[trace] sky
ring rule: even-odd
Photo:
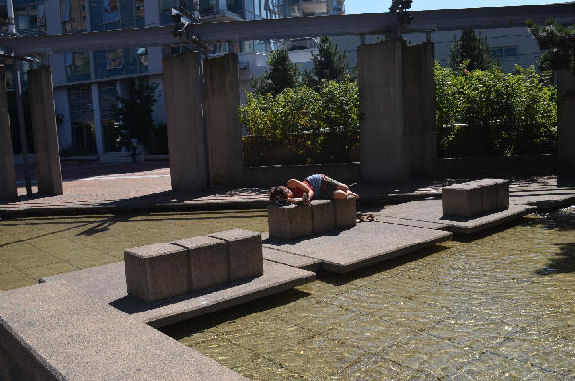
[[[410,10],[417,11],[423,10],[444,9],[453,9],[502,6],[535,5],[539,5],[570,2],[574,0],[557,0],[553,1],[539,0],[459,0],[455,1],[451,0],[414,0]],[[391,4],[391,0],[345,0],[345,6],[346,14],[373,13],[387,12]]]

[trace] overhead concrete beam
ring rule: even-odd
[[[396,19],[388,13],[333,16],[306,17],[211,23],[206,23],[191,26],[191,31],[207,41],[233,40],[238,41],[269,39],[284,39],[321,36],[385,34],[395,26]],[[442,31],[458,30],[467,28],[482,29],[517,27],[523,27],[528,19],[542,24],[550,17],[563,24],[571,24],[575,22],[575,7],[571,4],[476,8],[451,10],[418,11],[412,12],[413,20],[406,33],[429,30]],[[73,34],[69,35],[4,38],[0,39],[0,47],[11,51],[17,55],[59,53],[77,51],[84,51],[185,44],[186,40],[173,35],[173,26],[147,28]]]

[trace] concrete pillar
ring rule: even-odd
[[[6,86],[4,66],[0,66],[0,200],[11,200],[17,198],[17,190],[12,142],[10,126],[10,120],[8,110],[8,104],[6,92]]]
[[[203,120],[203,101],[204,97],[201,70],[201,58],[199,54],[194,52],[188,52],[176,55],[163,57],[163,68],[164,98],[166,107],[171,181],[173,190],[191,192],[205,190],[209,186],[206,135]]]
[[[362,120],[360,139],[362,179],[377,182],[394,181],[405,181],[415,176],[431,176],[437,160],[435,134],[435,90],[433,74],[433,43],[427,43],[409,47],[403,40],[391,40],[385,42],[358,47],[358,65]]]
[[[569,69],[565,69],[558,72],[558,88],[559,92],[558,97],[558,154],[560,162],[560,166],[564,169],[575,169],[575,75]]]
[[[243,165],[242,133],[238,113],[240,100],[238,58],[237,54],[227,54],[218,58],[208,59],[205,65],[205,89],[209,156],[211,181],[211,185],[230,185],[239,183],[242,175]]]
[[[46,194],[59,195],[63,193],[60,161],[58,149],[58,141],[51,71],[50,67],[44,65],[37,69],[29,70],[28,73],[29,92],[32,118],[32,127],[34,139],[36,168],[37,172],[38,192]]]

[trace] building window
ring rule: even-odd
[[[87,30],[86,23],[86,7],[85,0],[61,0],[61,9],[62,27],[64,33],[71,33],[84,32]]]
[[[500,60],[513,58],[517,58],[518,56],[518,47],[498,47],[492,49],[492,54],[495,60]]]
[[[180,6],[180,1],[178,0],[160,0],[160,11],[163,13],[169,13],[171,16],[171,10],[172,8],[176,8]]]
[[[144,18],[145,16],[145,9],[144,0],[134,0],[134,4],[135,12],[137,18]]]
[[[96,141],[94,121],[94,116],[92,104],[91,90],[90,85],[79,85],[68,87],[68,96],[70,111],[70,116],[72,131],[72,139],[73,143],[72,150],[78,154],[92,154],[96,153]]]
[[[87,80],[91,79],[90,66],[90,55],[86,52],[81,53],[65,53],[65,64],[67,81],[70,82]]]
[[[45,6],[43,2],[37,2],[23,6],[19,6],[16,4],[14,12],[15,12],[15,20],[18,33],[25,36],[38,35],[46,34]]]
[[[106,61],[107,67],[106,65],[107,70],[110,70],[119,69],[123,67],[123,57],[124,59],[123,50],[121,49],[112,49],[114,50],[110,50],[106,51]]]
[[[109,23],[120,22],[120,0],[104,0],[104,22]]]

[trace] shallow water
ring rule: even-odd
[[[159,242],[167,242],[234,228],[243,228],[256,231],[267,231],[267,214],[265,210],[249,210],[245,211],[229,211],[154,213],[134,215],[110,215],[59,217],[37,217],[12,220],[0,220],[0,291],[36,284],[41,277],[121,261],[124,249]]]
[[[320,274],[319,280],[285,293],[236,308],[189,321],[166,329],[166,333],[247,377],[258,380],[304,379],[309,380],[347,379],[370,380],[399,379],[523,379],[562,380],[575,378],[575,207],[547,215],[529,216],[516,226],[457,242],[449,242],[432,250],[349,275]]]

